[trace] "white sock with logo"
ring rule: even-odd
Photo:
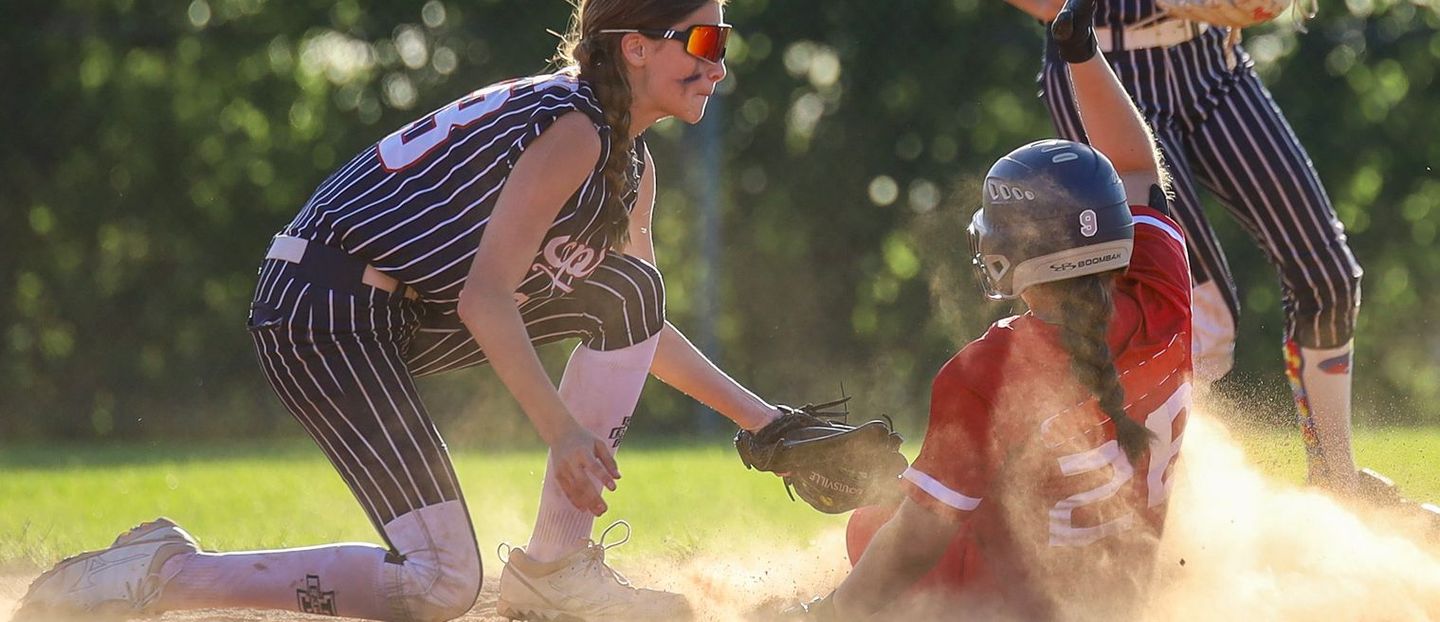
[[[1356,470],[1351,444],[1351,431],[1352,341],[1338,348],[1321,349],[1301,347],[1292,350],[1298,350],[1300,358],[1298,378],[1301,390],[1297,393],[1297,408],[1308,408],[1324,462],[1311,468],[1312,477],[1323,477],[1328,481],[1315,481],[1311,483],[1349,486],[1353,481]]]
[[[384,547],[358,542],[289,549],[227,553],[200,553],[179,555],[167,561],[160,572],[164,585],[158,606],[161,611],[230,608],[274,609],[376,620],[395,620],[401,611],[429,615],[440,609],[458,616],[474,604],[481,582],[480,560],[471,524],[461,501],[448,501],[411,511],[387,523],[384,529],[403,557],[393,558]]]
[[[170,577],[162,592],[159,606],[162,611],[221,608],[277,609],[380,620],[391,611],[383,596],[381,568],[387,554],[386,548],[373,545],[356,543],[291,549],[226,553],[200,553],[178,556],[166,562],[160,576]]]
[[[578,423],[602,440],[607,440],[613,451],[617,449],[634,411],[651,366],[659,340],[658,334],[636,345],[612,351],[597,351],[579,345],[570,357],[559,387],[560,396]],[[536,524],[525,553],[538,562],[551,562],[565,557],[584,547],[592,532],[595,516],[572,505],[553,475],[553,464],[548,461]]]

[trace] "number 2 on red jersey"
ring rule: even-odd
[[[1134,470],[1114,439],[1100,446],[1080,453],[1063,456],[1058,459],[1062,473],[1068,476],[1095,471],[1110,467],[1111,478],[1099,487],[1072,495],[1058,502],[1050,511],[1050,546],[1083,546],[1130,528],[1136,520],[1132,511],[1097,526],[1079,527],[1073,524],[1073,513],[1077,508],[1103,502],[1111,498],[1133,478]],[[1157,507],[1168,499],[1173,483],[1170,470],[1181,445],[1181,435],[1174,434],[1174,424],[1190,402],[1191,386],[1186,383],[1179,386],[1160,407],[1145,417],[1145,427],[1155,435],[1150,444],[1149,465],[1146,475],[1147,507]]]

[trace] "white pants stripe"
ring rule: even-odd
[[[394,547],[383,526],[413,511],[448,501],[464,501],[444,442],[419,397],[414,378],[485,362],[485,357],[453,311],[396,296],[362,285],[339,287],[304,276],[295,264],[269,259],[262,266],[249,326],[261,368],[280,400],[324,452],[389,546]],[[590,349],[609,350],[631,346],[658,333],[664,324],[664,289],[658,271],[640,259],[611,253],[593,274],[566,296],[529,302],[520,309],[532,340],[538,344],[578,335]]]

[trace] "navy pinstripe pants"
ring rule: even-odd
[[[414,378],[484,363],[485,357],[451,308],[445,309],[386,293],[362,284],[337,284],[308,276],[299,265],[279,260],[263,262],[249,325],[262,370],[282,402],[326,454],[392,550],[383,525],[408,512],[442,502],[463,499],[448,452],[415,387]],[[593,274],[563,297],[530,300],[519,308],[533,343],[540,344],[580,336],[588,348],[610,351],[638,343],[658,333],[664,324],[664,289],[658,270],[642,260],[610,252]]]
[[[1196,287],[1216,281],[1233,318],[1238,316],[1240,306],[1231,270],[1202,208],[1197,189],[1202,186],[1213,194],[1254,239],[1279,272],[1286,320],[1285,337],[1309,348],[1339,347],[1351,340],[1360,297],[1359,284],[1362,271],[1347,245],[1343,228],[1309,158],[1277,105],[1251,68],[1250,58],[1237,46],[1235,68],[1226,67],[1222,30],[1213,28],[1193,40],[1172,47],[1116,51],[1105,56],[1153,130],[1174,182],[1176,217],[1187,234],[1192,274]],[[1060,136],[1084,142],[1085,138],[1064,64],[1049,44],[1039,86]]]

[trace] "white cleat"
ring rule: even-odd
[[[199,552],[198,544],[189,534],[168,519],[162,518],[139,525],[119,536],[109,548],[78,554],[62,561],[31,583],[16,612],[13,622],[66,619],[79,620],[119,619],[152,613],[154,604],[159,600],[163,583],[159,573],[165,562],[179,554]]]
[[[604,561],[604,552],[629,540],[629,524],[618,520],[603,532],[600,543],[590,542],[587,547],[563,559],[548,564],[532,560],[521,550],[502,545],[500,551],[508,550],[508,556],[502,553],[505,564],[500,580],[497,613],[512,620],[524,620],[558,622],[659,621],[689,620],[693,614],[687,599],[679,594],[657,590],[637,588]],[[605,537],[618,524],[626,527],[626,537],[616,544],[604,545]]]

